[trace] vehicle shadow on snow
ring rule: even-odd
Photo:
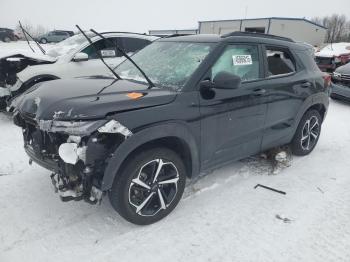
[[[290,166],[292,162],[292,155],[289,147],[285,146],[283,147],[275,148],[260,154],[230,163],[221,168],[207,172],[194,179],[188,181],[185,190],[183,198],[187,199],[193,196],[212,189],[231,181],[231,180],[243,178],[256,175],[277,175],[284,169]]]

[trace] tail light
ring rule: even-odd
[[[330,87],[331,83],[331,75],[329,74],[325,74],[323,75],[324,83],[325,88],[326,88]]]

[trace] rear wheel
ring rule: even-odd
[[[180,200],[184,190],[186,178],[186,170],[180,157],[174,152],[165,148],[155,148],[136,154],[129,158],[128,162],[121,172],[116,178],[109,195],[110,201],[115,210],[123,217],[130,222],[135,224],[144,225],[150,224],[160,220],[169,214],[176,206]]]
[[[44,44],[48,43],[48,40],[45,38],[41,38],[40,41],[40,43]]]
[[[302,156],[310,153],[315,147],[318,141],[321,131],[322,118],[317,110],[308,110],[302,118],[299,124],[291,144],[291,147],[293,154]]]

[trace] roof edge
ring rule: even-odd
[[[211,20],[199,21],[199,24],[205,22],[219,22],[240,21],[245,21],[262,20],[287,20],[296,21],[294,20],[300,21],[304,21],[324,29],[328,29],[328,28],[324,26],[311,21],[305,18],[298,18],[280,17],[265,17],[261,18],[255,18],[237,19],[231,19],[215,20]]]

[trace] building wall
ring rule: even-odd
[[[270,34],[272,34],[291,38],[295,41],[305,42],[314,45],[320,46],[324,42],[326,33],[326,29],[301,20],[272,20],[270,27]]]
[[[326,29],[313,24],[306,21],[301,20],[297,20],[279,19],[274,18],[274,19],[235,20],[211,21],[199,22],[199,34],[225,34],[230,32],[239,31],[244,31],[248,28],[257,27],[261,28],[265,28],[265,33],[288,37],[296,41],[304,42],[308,43],[312,45],[319,45],[323,43],[325,38],[326,33]]]

